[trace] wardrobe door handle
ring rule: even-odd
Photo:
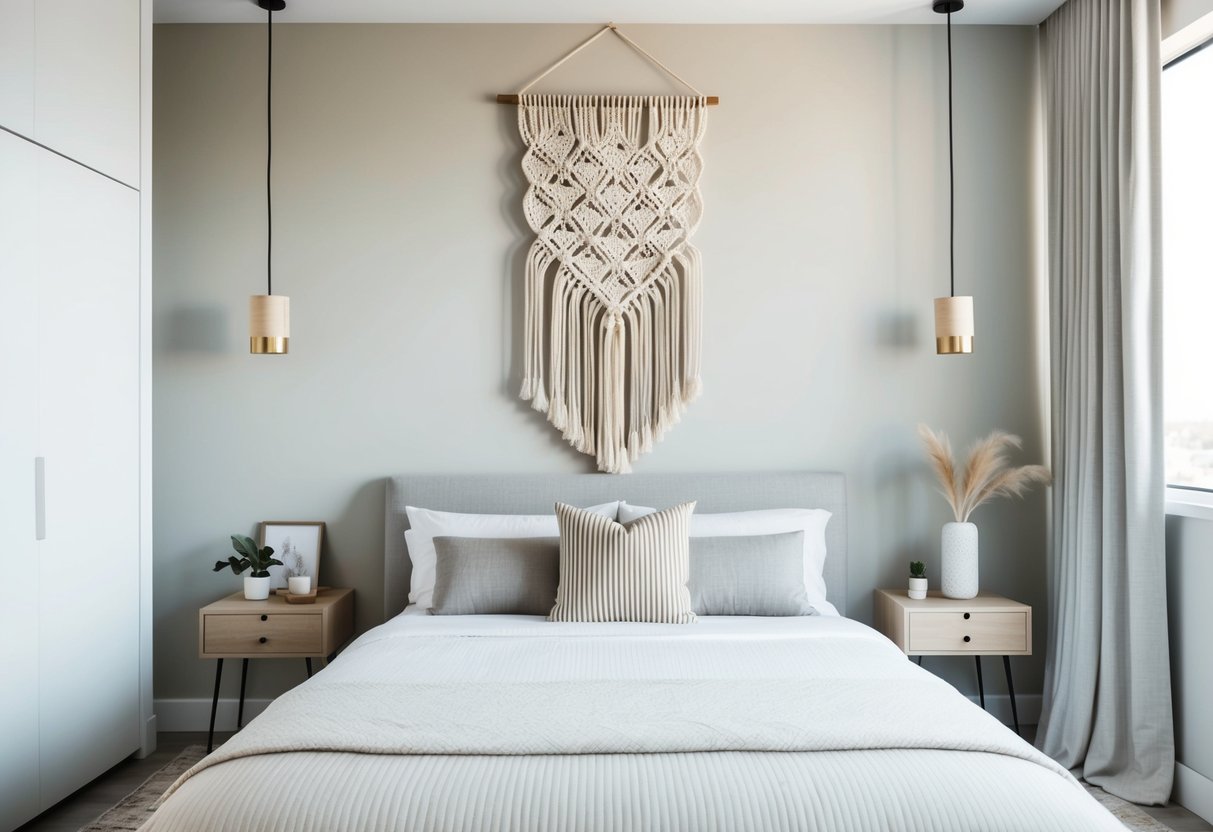
[[[35,510],[35,539],[40,541],[46,539],[45,473],[45,457],[35,457],[34,462]]]
[[[967,612],[963,614],[964,621],[965,620],[969,620],[970,618],[970,613]]]
[[[971,637],[969,635],[965,635],[962,640],[966,643],[968,643],[971,641]]]

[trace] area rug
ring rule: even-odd
[[[132,832],[140,828],[151,817],[158,805],[161,797],[178,777],[202,759],[206,753],[205,746],[200,744],[188,746],[172,760],[145,780],[141,785],[91,823],[81,828],[81,832]]]
[[[1170,832],[1170,827],[1152,817],[1139,807],[1086,782],[1082,781],[1085,788],[1093,797],[1130,830],[1134,832]]]

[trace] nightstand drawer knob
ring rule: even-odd
[[[268,620],[268,615],[263,614],[260,616],[260,620],[264,622]],[[966,614],[966,619],[968,616],[968,614]]]
[[[259,638],[259,643],[263,644],[267,643],[268,639],[264,636],[263,636]],[[965,639],[967,642],[968,638],[966,635]]]
[[[969,635],[965,635],[962,640],[966,643],[968,643],[971,641],[971,637]]]
[[[967,612],[963,614],[963,618],[966,620],[970,620],[970,613]],[[263,615],[263,620],[265,620],[265,618]]]

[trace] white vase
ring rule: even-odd
[[[977,596],[979,587],[978,570],[978,529],[974,523],[949,522],[943,526],[941,540],[941,590],[946,597],[958,599],[969,599]]]
[[[915,600],[923,600],[927,597],[928,587],[928,579],[924,577],[921,578],[911,577],[908,580],[908,589],[907,593],[909,598]]]
[[[269,576],[261,577],[246,576],[244,579],[244,596],[246,600],[266,600],[269,595],[271,578]]]
[[[311,576],[292,576],[288,578],[288,589],[291,595],[305,595],[311,593]]]

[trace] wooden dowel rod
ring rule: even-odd
[[[517,94],[497,94],[496,99],[496,103],[518,105],[520,96]],[[720,102],[718,96],[706,96],[706,104],[709,106],[717,106]],[[638,97],[647,97],[645,96],[635,96]]]

